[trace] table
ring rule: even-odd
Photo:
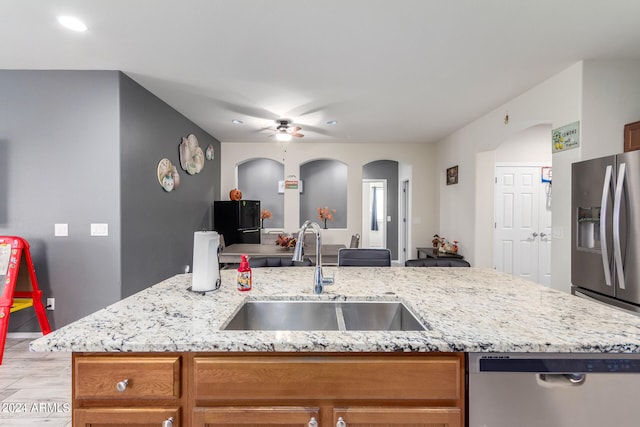
[[[424,257],[429,258],[452,258],[461,259],[465,258],[461,255],[457,254],[446,253],[440,252],[432,247],[417,247],[417,257],[422,259],[421,254],[424,254]]]
[[[228,246],[220,253],[219,262],[222,264],[239,264],[241,259],[241,255],[245,253],[248,257],[265,256],[293,256],[293,250],[288,250],[274,244],[233,244]],[[321,248],[322,262],[323,265],[337,265],[338,249],[347,247],[343,244],[322,244]],[[305,257],[310,258],[315,264],[315,247],[305,250]]]

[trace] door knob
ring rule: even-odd
[[[538,234],[537,232],[533,232],[532,234],[533,238],[535,238],[539,235]]]
[[[541,232],[540,235],[541,238],[543,238],[547,235],[545,233]]]

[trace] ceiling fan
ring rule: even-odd
[[[294,137],[304,137],[304,135],[299,132],[302,128],[299,126],[292,126],[291,121],[286,119],[279,119],[281,120],[276,120],[277,126],[275,129],[275,136],[278,141],[290,141]]]

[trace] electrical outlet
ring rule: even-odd
[[[47,298],[47,302],[46,306],[47,310],[49,310],[53,311],[55,308],[55,298]]]

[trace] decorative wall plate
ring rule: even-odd
[[[160,184],[162,185],[164,177],[167,175],[171,173],[173,165],[172,165],[171,161],[166,158],[164,158],[159,161],[157,168],[157,177]]]
[[[169,192],[176,188],[179,184],[179,176],[177,172],[177,168],[166,158],[164,158],[159,161],[157,168],[157,177],[160,184],[165,191]]]
[[[201,147],[199,147],[197,138],[194,134],[190,134],[186,137],[182,137],[181,145],[179,145],[180,162],[181,166],[188,174],[193,175],[199,173],[204,166],[205,158],[205,154]]]
[[[213,160],[215,157],[214,148],[212,144],[210,144],[207,146],[206,153],[206,159],[209,160]]]

